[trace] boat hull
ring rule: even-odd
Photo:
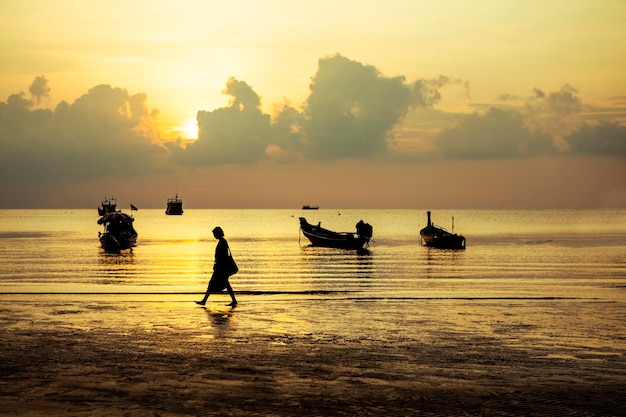
[[[303,230],[303,234],[311,243],[314,246],[344,249],[362,249],[369,243],[369,239],[365,239],[357,237],[353,233],[348,233],[344,236],[335,237],[329,236],[322,236],[309,232]]]
[[[107,233],[102,233],[99,238],[101,246],[105,251],[116,252],[122,250],[129,249],[136,246],[137,234],[121,235],[114,236],[113,234]]]
[[[427,210],[427,226],[420,230],[420,235],[425,246],[446,249],[465,249],[466,241],[464,236],[449,232],[442,228],[434,225],[431,220],[431,212]],[[452,230],[454,230],[454,216],[452,219]]]
[[[183,213],[182,203],[168,203],[165,213],[168,215],[182,215]]]
[[[300,222],[302,232],[306,238],[310,241],[311,245],[316,246],[343,249],[363,249],[368,246],[371,236],[367,236],[349,232],[334,232],[319,226],[312,225],[307,222],[306,219],[301,217]]]
[[[183,210],[182,206],[183,202],[181,198],[178,197],[177,193],[174,198],[169,198],[167,201],[167,205],[165,213],[167,215],[181,215],[183,214]]]
[[[133,226],[134,218],[120,211],[108,214],[100,218],[96,223],[104,225],[104,231],[99,233],[99,240],[102,248],[106,251],[116,252],[121,250],[133,248],[136,244],[138,234]]]
[[[464,236],[456,234],[452,234],[440,228],[430,226],[421,230],[420,234],[425,246],[446,249],[465,249],[466,244],[466,240]]]

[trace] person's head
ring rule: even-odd
[[[220,238],[224,237],[224,233],[221,227],[217,226],[212,231],[214,235],[214,237],[219,239]]]

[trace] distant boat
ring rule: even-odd
[[[452,234],[443,228],[434,225],[431,221],[431,212],[427,210],[427,226],[420,230],[420,234],[425,246],[448,249],[465,249],[466,244],[466,240],[464,236],[454,233],[454,218],[452,218]]]
[[[303,205],[302,208],[302,210],[318,210],[319,208],[319,206],[315,205]]]
[[[99,232],[99,238],[102,248],[110,252],[116,252],[124,249],[128,249],[135,246],[138,235],[133,226],[134,218],[120,211],[105,214],[96,222],[104,227],[104,232]]]
[[[181,215],[183,214],[183,210],[182,205],[183,204],[182,199],[179,198],[177,194],[173,198],[169,198],[167,201],[167,207],[165,213],[168,215]]]
[[[299,217],[300,227],[305,237],[310,241],[313,246],[327,247],[345,249],[363,249],[368,247],[371,238],[373,234],[373,229],[371,225],[360,220],[356,225],[356,233],[350,232],[334,232],[324,228],[318,222],[317,226],[309,224],[304,217]]]
[[[98,207],[98,213],[101,217],[107,214],[116,212],[116,208],[117,202],[116,198],[112,197],[108,198],[105,196],[104,200],[102,201]]]

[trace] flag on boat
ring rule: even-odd
[[[131,202],[130,207],[132,212],[133,210],[136,211],[138,210],[136,206],[134,206]]]

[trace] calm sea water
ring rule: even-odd
[[[563,298],[626,299],[626,210],[433,210],[433,222],[450,230],[453,215],[456,231],[467,236],[467,249],[462,252],[421,247],[418,230],[426,224],[426,210],[222,210],[186,209],[183,216],[167,216],[162,209],[133,211],[139,237],[137,246],[131,251],[114,254],[105,253],[99,247],[96,209],[74,210],[0,210],[0,294],[52,293],[78,297],[82,294],[127,294],[131,296],[187,294],[191,299],[204,290],[211,271],[216,242],[211,233],[212,227],[220,225],[224,230],[241,271],[230,281],[242,300],[249,299],[308,297],[388,299],[419,298]],[[311,247],[299,230],[298,216],[336,231],[353,231],[360,218],[374,226],[374,236],[368,253]]]

